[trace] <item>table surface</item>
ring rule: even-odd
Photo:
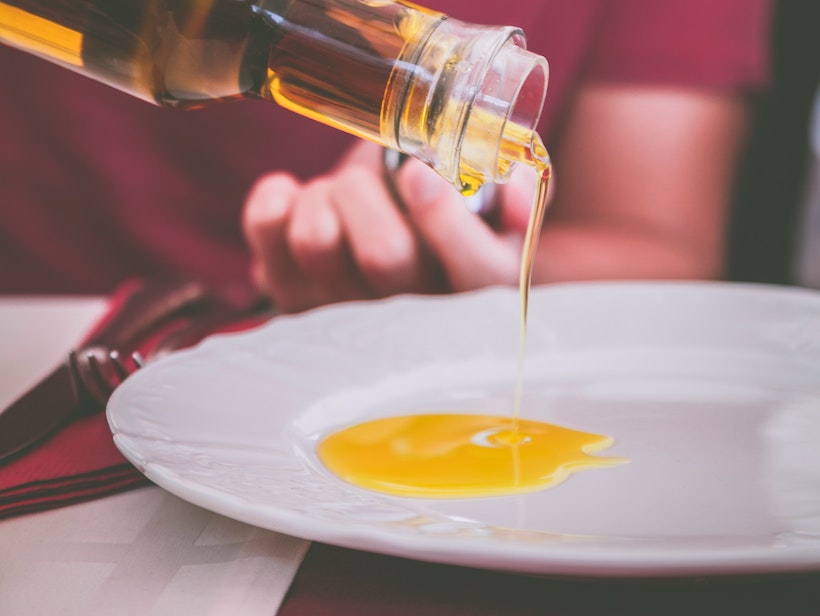
[[[12,616],[59,614],[63,616],[140,616],[215,615],[270,616],[277,612],[310,542],[237,522],[193,505],[157,487],[147,487],[84,503],[0,521],[0,614]],[[0,409],[53,368],[105,310],[106,302],[101,298],[4,298],[0,299]]]
[[[43,606],[59,606],[59,614],[108,614],[115,605],[119,614],[171,614],[192,613],[169,599],[142,611],[136,603],[124,612],[124,598],[151,582],[168,595],[167,582],[160,583],[150,554],[132,555],[145,547],[130,543],[125,551],[122,535],[130,525],[163,530],[165,539],[191,533],[191,520],[200,520],[200,533],[221,538],[222,545],[242,544],[265,552],[264,558],[237,560],[209,552],[208,575],[175,576],[172,586],[184,588],[186,597],[198,597],[197,614],[237,614],[276,613],[280,616],[303,616],[315,614],[351,615],[518,615],[541,614],[558,616],[667,614],[820,616],[820,573],[661,580],[606,580],[543,578],[408,560],[314,543],[308,549],[308,542],[221,519],[154,487],[87,503],[0,522],[0,541],[6,554],[0,555],[0,614],[40,614]],[[14,368],[5,367],[0,382],[0,405],[4,405],[58,362],[104,307],[103,299],[59,298],[0,298],[0,321],[24,310],[31,323],[52,323],[51,327],[4,329],[4,349],[15,349]],[[85,551],[83,575],[73,564],[44,556],[47,539],[61,536],[62,545],[78,549],[77,533],[92,538],[80,546]],[[109,600],[98,600],[91,612],[85,599],[92,588],[98,590],[105,580]],[[42,587],[47,578],[49,592],[32,602],[32,594]],[[237,580],[259,592],[237,594]],[[305,556],[291,584],[292,571]],[[120,547],[124,550],[115,561],[112,555]],[[250,572],[247,562],[256,563]]]

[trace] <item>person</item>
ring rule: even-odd
[[[255,283],[287,311],[354,297],[377,297],[401,291],[454,291],[516,280],[522,226],[530,211],[533,180],[523,169],[502,191],[496,224],[490,225],[459,207],[460,197],[412,160],[396,178],[407,213],[397,210],[384,188],[379,149],[268,103],[248,101],[187,112],[156,108],[107,87],[11,49],[0,49],[0,78],[8,85],[0,99],[0,183],[3,187],[0,228],[0,293],[106,293],[127,277],[174,273],[220,283],[246,279],[251,269]],[[466,4],[448,0],[431,0],[423,4],[466,21],[524,26],[531,49],[551,62],[550,86],[539,130],[552,154],[556,172],[555,193],[541,241],[535,281],[638,277],[719,278],[724,222],[735,160],[744,140],[746,95],[765,85],[769,0],[691,0],[685,3],[658,3],[653,0],[553,0],[500,4],[484,0]]]
[[[529,24],[530,48],[550,59],[551,79],[541,130],[552,154],[556,179],[554,196],[540,241],[532,282],[625,278],[717,279],[722,275],[725,230],[736,164],[747,126],[748,93],[764,82],[767,2],[661,3],[639,0],[615,2],[539,3],[517,4],[518,22]],[[523,168],[501,192],[500,213],[494,228],[459,205],[460,196],[422,164],[412,160],[399,172],[397,183],[404,209],[396,208],[382,181],[378,147],[359,143],[333,171],[302,183],[286,172],[271,173],[258,182],[249,197],[244,216],[246,234],[254,255],[254,280],[285,309],[297,311],[333,301],[384,296],[400,292],[463,291],[493,284],[515,284],[518,280],[522,238],[532,204],[536,179]],[[452,2],[437,4],[456,12]]]

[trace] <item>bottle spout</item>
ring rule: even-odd
[[[526,50],[524,34],[517,28],[477,26],[448,19],[438,23],[419,49],[413,52],[413,62],[398,65],[412,70],[393,82],[403,84],[402,95],[382,108],[387,111],[383,124],[389,134],[394,127],[395,141],[387,144],[427,163],[465,195],[470,195],[486,182],[499,183],[507,181],[514,165],[520,161],[535,166],[548,163],[546,151],[535,132],[545,98],[548,78],[548,65],[544,58]]]
[[[506,161],[506,165],[511,166],[517,163],[522,163],[532,166],[540,171],[551,165],[550,157],[546,148],[539,135],[535,130],[531,130],[516,124],[508,123],[502,136],[501,145],[499,149],[499,158]]]

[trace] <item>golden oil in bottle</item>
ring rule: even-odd
[[[517,28],[470,25],[407,2],[383,0],[142,0],[138,2],[114,2],[110,0],[1,0],[0,5],[0,41],[33,53],[158,105],[191,108],[242,98],[263,98],[321,122],[422,159],[466,194],[485,181],[504,182],[509,165],[499,147],[507,123],[533,130],[545,96],[547,71],[545,59],[525,51],[523,35]]]

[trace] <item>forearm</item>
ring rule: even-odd
[[[567,125],[567,132],[556,154],[556,195],[545,224],[534,280],[541,282],[592,279],[715,279],[722,276],[727,221],[736,164],[747,126],[745,101],[733,96],[706,92],[589,86],[582,91]]]
[[[553,222],[545,227],[540,240],[533,280],[535,284],[579,280],[648,279],[718,279],[722,276],[723,260],[721,252],[715,246],[701,245],[648,229],[620,228],[609,225],[577,222]]]

